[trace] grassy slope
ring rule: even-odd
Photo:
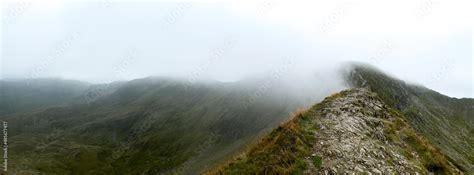
[[[252,148],[245,154],[223,165],[211,169],[207,174],[301,174],[310,166],[318,168],[321,164],[321,157],[312,157],[311,154],[311,149],[316,142],[314,134],[318,134],[318,130],[315,126],[321,113],[331,101],[352,92],[352,90],[348,90],[328,97],[322,102],[315,105],[307,111],[299,113],[291,120],[282,125],[263,138],[260,143]],[[425,139],[415,133],[404,120],[404,116],[394,109],[388,109],[396,122],[387,121],[384,125],[385,136],[392,142],[400,143],[402,142],[407,145],[404,150],[400,150],[405,155],[409,156],[411,152],[415,151],[420,157],[425,169],[441,174],[450,174],[454,173],[449,160]],[[309,165],[303,160],[307,157],[311,157],[313,165]],[[415,159],[411,155],[410,159]]]
[[[77,105],[53,108],[4,116],[0,118],[9,122],[10,163],[12,172],[36,171],[51,174],[67,174],[71,173],[104,174],[174,173],[195,172],[243,147],[251,139],[268,128],[272,128],[282,121],[297,104],[287,100],[277,99],[270,94],[264,94],[248,106],[236,102],[243,101],[255,91],[251,89],[247,90],[224,84],[197,84],[190,86],[183,86],[174,81],[151,79],[134,80],[124,85],[114,93],[99,99],[89,105]]]
[[[304,161],[304,157],[309,156],[311,146],[314,141],[309,129],[312,123],[308,116],[308,112],[298,114],[291,120],[278,127],[265,137],[245,155],[237,157],[236,159],[221,167],[215,168],[208,172],[210,174],[286,174],[302,172],[307,166]]]

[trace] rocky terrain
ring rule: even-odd
[[[352,64],[346,75],[346,80],[353,88],[365,88],[371,91],[377,93],[384,103],[402,114],[409,125],[420,135],[427,139],[453,162],[457,167],[465,172],[470,173],[474,172],[474,99],[470,98],[455,98],[449,97],[423,86],[408,83],[395,77],[389,76],[376,68],[369,65],[359,64]]]
[[[417,135],[407,123],[402,115],[388,106],[374,93],[362,88],[357,88],[344,91],[326,98],[325,100],[306,111],[296,115],[294,119],[286,123],[272,132],[246,154],[237,158],[226,165],[210,172],[218,174],[240,174],[244,173],[271,174],[287,174],[291,173],[316,174],[340,174],[344,173],[391,174],[396,173],[425,174],[429,173],[444,174],[457,174],[461,172],[446,157],[421,136]]]
[[[379,174],[408,173],[412,174],[416,173],[427,172],[428,168],[423,166],[423,160],[419,158],[418,152],[409,150],[409,144],[402,141],[410,136],[396,131],[395,135],[388,135],[389,126],[396,123],[397,127],[401,127],[406,126],[405,121],[394,113],[391,113],[385,104],[378,98],[376,94],[363,89],[353,89],[328,102],[326,108],[319,111],[320,116],[316,122],[316,126],[318,130],[315,135],[317,141],[311,152],[313,157],[317,156],[321,157],[322,161],[321,167],[318,171],[313,165],[307,172],[311,172],[352,173],[363,173],[363,172]],[[409,128],[405,128],[408,132],[412,132]],[[449,167],[456,171],[454,167]]]

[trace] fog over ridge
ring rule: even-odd
[[[282,1],[271,3],[254,2],[154,1],[142,1],[138,2],[124,1],[106,3],[86,1],[72,2],[54,2],[47,4],[10,2],[2,3],[4,17],[10,20],[2,25],[1,79],[23,79],[49,77],[80,80],[95,83],[107,83],[120,80],[129,80],[152,76],[177,77],[190,82],[212,79],[223,82],[234,82],[261,75],[275,74],[302,85],[310,83],[309,76],[319,80],[316,84],[336,89],[342,86],[335,72],[326,70],[336,68],[346,61],[358,61],[365,62],[401,79],[420,84],[450,96],[459,97],[474,97],[473,90],[472,33],[468,22],[460,19],[470,14],[466,4],[457,4],[444,1],[425,8],[421,2],[405,2],[400,5],[362,2],[357,4],[348,4],[341,1],[330,3],[303,1],[293,4]],[[405,11],[410,13],[400,14],[396,11]]]

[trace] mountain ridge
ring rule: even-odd
[[[474,157],[469,155],[474,155],[474,107],[474,99],[467,98],[459,99],[445,96],[437,92],[422,86],[415,86],[408,84],[401,80],[388,76],[380,71],[363,64],[354,64],[351,70],[346,77],[351,86],[356,87],[365,87],[378,94],[390,106],[400,111],[403,115],[407,116],[407,120],[416,131],[427,138],[451,158],[456,160],[460,164],[460,168],[466,171],[474,172]]]
[[[300,113],[290,121],[277,128],[246,154],[223,166],[210,171],[209,174],[244,174],[248,173],[267,174],[300,174],[327,173],[331,174],[338,173],[373,173],[377,174],[388,173],[426,173],[430,172],[451,174],[460,172],[449,160],[427,141],[415,133],[396,111],[383,104],[376,94],[363,89],[349,89],[328,97],[322,102],[315,105],[308,110]]]
[[[473,99],[459,99],[447,97],[439,93],[418,85],[411,85],[401,80],[392,77],[366,64],[353,63],[343,69],[346,76],[346,81],[351,88],[326,98],[323,102],[317,104],[308,110],[299,114],[290,121],[282,125],[263,138],[258,144],[241,156],[210,170],[208,174],[231,174],[254,173],[262,174],[273,173],[281,174],[346,173],[372,173],[379,174],[396,172],[400,173],[413,172],[424,173],[447,174],[471,173],[473,164],[472,149],[474,133],[472,129],[472,109]],[[340,99],[350,99],[350,94],[363,92],[368,96],[376,96],[375,104],[380,103],[384,105],[369,105],[364,103],[373,101],[373,98],[364,98],[353,101],[345,101]],[[335,106],[340,108],[335,110],[326,106],[340,100],[352,107],[341,110],[341,104]],[[370,140],[363,142],[367,146],[361,149],[352,144],[354,136],[358,140]],[[379,145],[383,150],[381,154],[368,143],[377,143],[381,139],[386,143]],[[360,117],[360,110],[374,111],[369,115]],[[382,118],[382,123],[372,123],[370,118]],[[369,132],[375,137],[365,138],[362,133]],[[367,156],[367,149],[372,156],[382,158],[374,162],[373,157]],[[449,124],[455,128],[443,126],[440,120]],[[429,132],[444,132],[441,137]],[[324,128],[329,128],[331,134],[324,134]],[[456,127],[461,127],[461,136],[454,134],[459,132]],[[362,155],[362,157],[351,157],[352,153]],[[352,122],[361,120],[365,121],[366,125],[359,123]],[[450,121],[446,118],[456,119],[460,121]],[[389,167],[395,162],[398,167]],[[373,109],[383,108],[382,112]],[[367,129],[348,129],[353,127]],[[328,125],[334,122],[338,125]],[[410,169],[396,169],[405,167]],[[391,154],[385,151],[392,150]],[[394,161],[394,157],[399,159]]]
[[[288,121],[289,113],[315,102],[323,94],[328,94],[328,88],[319,92],[307,93],[302,91],[318,90],[314,83],[287,85],[285,81],[267,79],[235,82],[200,81],[194,82],[163,77],[149,77],[125,82],[85,86],[66,98],[19,111],[0,115],[0,119],[8,121],[10,152],[15,158],[10,160],[10,171],[20,173],[68,174],[74,172],[81,174],[140,174],[149,173],[182,174],[202,171],[217,166],[222,169],[223,162],[235,161],[232,156],[250,152],[262,142],[253,143],[255,139],[263,137],[263,143],[274,143],[257,152],[271,150],[272,154],[253,159],[257,161],[272,158],[265,163],[277,160],[279,152],[286,149],[288,143],[294,144],[283,158],[290,167],[280,167],[281,173],[288,173],[294,170],[301,173],[322,172],[336,172],[328,162],[334,162],[342,170],[360,172],[340,164],[338,160],[357,160],[344,149],[345,145],[333,141],[331,134],[315,139],[315,120],[308,120],[308,116],[302,117],[303,113],[315,113],[314,106],[306,112],[296,112],[294,119],[280,126],[281,122]],[[391,157],[387,163],[380,166],[371,164],[378,158],[362,157],[368,165],[359,169],[369,172],[402,172],[391,164],[399,165],[412,172],[430,172],[451,173],[461,171],[469,174],[474,159],[471,155],[473,142],[472,99],[454,99],[420,86],[414,86],[389,76],[378,70],[353,63],[350,68],[345,67],[345,81],[350,89],[325,98],[340,106],[351,105],[344,113],[353,117],[332,116],[334,110],[318,111],[318,115],[327,130],[319,128],[319,131],[336,132],[342,137],[349,131],[330,125],[331,121],[365,121],[354,125],[369,129],[359,131],[371,137],[365,137],[356,132],[355,138],[365,138],[368,153],[379,156],[378,147],[385,147],[385,141],[389,141],[386,149],[396,153],[382,152],[385,157]],[[383,107],[382,113],[391,117],[385,118],[367,113],[367,119],[353,114],[381,111],[369,104],[361,103],[352,94]],[[319,146],[317,140],[322,140],[328,147],[311,150],[308,146]],[[329,160],[335,150],[339,150],[341,154]],[[282,145],[277,144],[273,136],[283,139]],[[336,97],[345,99],[347,103],[335,102]],[[250,167],[254,174],[262,165]],[[294,88],[299,85],[311,85],[302,89]],[[326,101],[315,106],[330,104]],[[352,168],[365,163],[357,162]],[[345,94],[348,98],[342,98],[340,94]],[[410,153],[416,152],[417,157]]]

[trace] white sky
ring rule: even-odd
[[[154,75],[183,76],[189,79],[211,78],[223,81],[233,81],[256,74],[270,71],[287,59],[295,60],[297,72],[309,72],[352,60],[367,62],[402,79],[421,84],[450,96],[461,97],[474,97],[472,42],[472,1],[401,0],[391,1],[378,0],[370,1],[251,0],[219,1],[215,0],[199,1],[114,1],[110,0],[68,1],[55,0],[15,1],[2,1],[1,63],[1,78],[61,77],[96,82],[108,82],[116,80],[126,80]]]

